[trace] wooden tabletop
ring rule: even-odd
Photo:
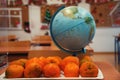
[[[96,63],[102,72],[103,73],[104,79],[102,80],[120,80],[120,72],[117,71],[114,66],[113,67],[110,63],[104,62],[96,62]]]
[[[7,41],[9,42],[4,42],[0,43],[0,53],[10,52],[14,53],[18,53],[16,52],[21,53],[25,53],[29,51],[30,49],[30,45],[31,47],[30,41]]]
[[[53,42],[51,41],[31,41],[31,44],[51,44]]]
[[[26,47],[3,47],[1,48],[0,46],[0,53],[7,53],[5,52],[14,53],[28,53],[30,50],[30,48]]]

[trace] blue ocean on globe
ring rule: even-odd
[[[50,23],[50,32],[53,40],[56,45],[61,49],[67,52],[76,52],[81,51],[84,47],[90,43],[93,38],[95,34],[96,27],[94,19],[90,13],[84,9],[80,7],[76,6],[68,6],[70,7],[61,8],[56,12],[52,18],[51,22]]]

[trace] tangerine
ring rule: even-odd
[[[97,77],[98,73],[98,68],[96,64],[92,62],[85,62],[81,65],[80,70],[80,75],[83,77]]]
[[[65,67],[64,72],[64,76],[67,77],[79,77],[79,66],[76,64],[72,62],[70,63],[68,63]]]
[[[27,78],[36,78],[41,76],[42,74],[42,70],[40,65],[39,64],[39,63],[34,62],[32,63],[31,63],[25,68],[24,73],[24,77]]]
[[[10,64],[6,70],[5,74],[6,78],[22,78],[23,76],[24,70],[23,66],[14,64],[11,65]]]
[[[56,56],[50,56],[46,58],[47,63],[54,63],[58,65],[59,67],[62,60],[60,57]]]
[[[30,59],[26,62],[25,67],[29,66],[29,64],[34,63],[38,63],[42,70],[44,66],[44,62],[41,61],[43,60],[38,59],[40,58],[35,57]]]
[[[15,60],[9,63],[11,64],[8,65],[16,64],[17,65],[21,65],[21,66],[25,67],[25,65],[27,61],[27,59],[17,59],[19,60]]]
[[[63,71],[65,67],[68,63],[72,62],[79,66],[79,58],[74,56],[68,56],[64,58],[61,62],[60,66]]]
[[[46,64],[43,70],[44,76],[47,77],[60,77],[60,69],[58,65],[54,63],[48,63],[50,64]]]
[[[42,56],[38,58],[39,60],[39,62],[43,63],[43,68],[47,63],[46,58]]]
[[[80,66],[85,62],[89,62],[87,61],[92,62],[93,62],[92,58],[90,56],[86,55],[87,56],[84,56],[80,62]]]

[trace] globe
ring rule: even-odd
[[[95,34],[96,27],[94,19],[90,13],[86,10],[82,8],[77,6],[73,6],[65,7],[64,6],[57,10],[57,11],[53,16],[50,23],[50,33],[53,41],[60,49],[69,53],[77,53],[82,51],[85,47],[85,46],[89,44],[93,38]]]

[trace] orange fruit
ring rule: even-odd
[[[89,56],[87,55],[82,58],[88,61],[92,61],[92,58]]]
[[[81,65],[80,70],[80,75],[83,77],[97,77],[98,73],[98,68],[96,64],[92,62],[85,62]]]
[[[25,65],[28,59],[21,59],[17,60],[21,62],[22,64],[23,62],[24,68],[25,66]]]
[[[68,63],[65,67],[64,72],[64,76],[67,77],[79,77],[79,66],[76,64],[72,62],[70,63]]]
[[[11,62],[10,63],[9,65],[13,64],[20,65],[24,67],[25,67],[25,65],[27,61],[27,59],[17,59],[19,60],[15,60]]]
[[[65,67],[68,63],[72,62],[79,66],[79,58],[74,56],[68,56],[64,58],[61,62],[60,66],[63,71]]]
[[[24,77],[27,78],[36,78],[41,76],[42,74],[42,70],[40,65],[39,64],[39,63],[34,62],[32,63],[31,63],[25,68],[24,73]]]
[[[23,76],[24,69],[23,66],[14,64],[11,65],[10,64],[6,70],[5,74],[6,78],[22,78]]]
[[[30,63],[38,62],[38,58],[36,57],[29,59],[28,60],[25,65],[26,68]]]
[[[30,59],[26,62],[25,67],[29,66],[29,64],[34,63],[38,63],[40,66],[42,70],[44,66],[44,62],[43,64],[42,60],[38,59],[40,58],[35,57]]]
[[[80,66],[85,62],[89,62],[87,61],[93,62],[92,58],[91,57],[86,55],[87,56],[84,56],[80,62]]]
[[[44,76],[47,77],[60,77],[60,69],[58,65],[54,63],[48,63],[50,64],[46,64],[43,70]]]
[[[56,57],[61,63],[62,59],[62,58],[58,56],[53,56]]]
[[[38,58],[40,62],[44,63],[43,64],[43,68],[47,63],[46,58],[42,56]]]
[[[24,64],[17,60],[15,60],[11,62],[10,61],[9,65],[13,65],[14,64],[24,66]]]
[[[60,57],[56,56],[50,56],[46,58],[47,63],[54,63],[58,65],[59,67],[62,60]]]

